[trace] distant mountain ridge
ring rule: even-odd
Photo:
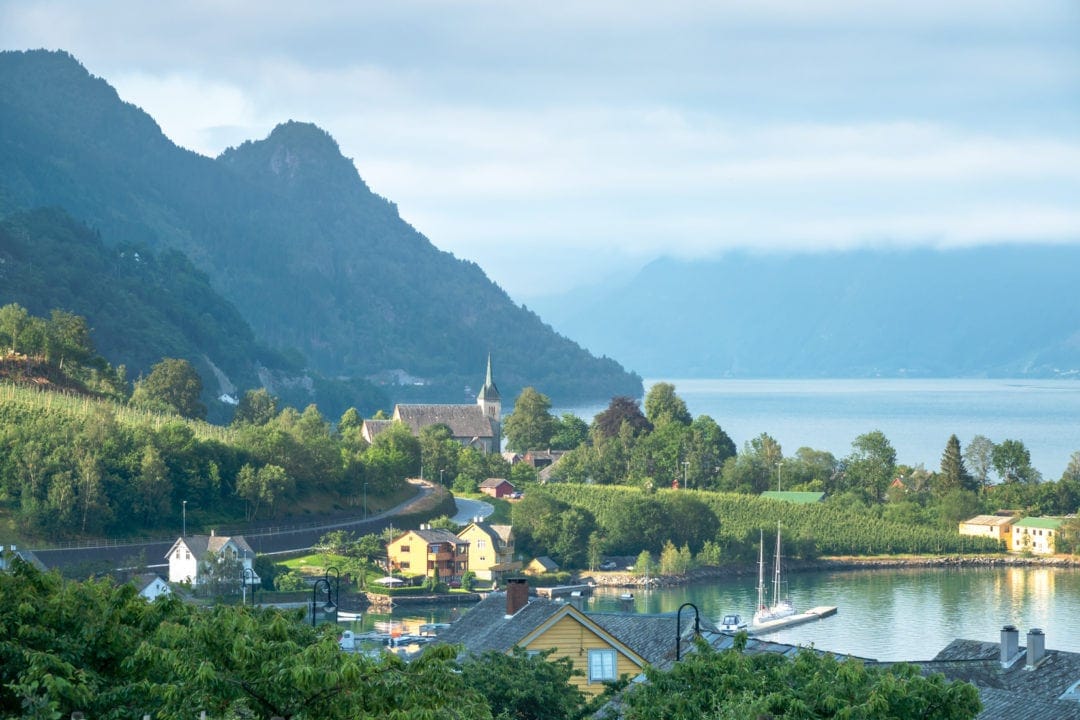
[[[920,249],[781,254],[731,253],[719,260],[686,262],[667,258],[652,262],[631,279],[561,296],[533,300],[532,306],[595,352],[617,356],[647,377],[1080,377],[1080,295],[1076,291],[1076,268],[1080,267],[1080,245],[1000,245],[948,250]]]
[[[133,244],[182,251],[253,329],[255,340],[330,377],[355,378],[408,374],[420,384],[386,387],[393,399],[458,399],[463,385],[480,383],[486,353],[494,353],[498,382],[509,397],[528,384],[560,401],[596,400],[641,392],[641,379],[609,358],[596,358],[515,303],[474,264],[441,251],[401,219],[394,204],[372,193],[326,132],[310,124],[290,122],[278,126],[267,139],[241,144],[213,160],[175,146],[148,115],[122,100],[104,80],[91,76],[73,57],[60,51],[0,52],[0,215],[42,206],[56,206],[95,229],[107,245]],[[98,349],[114,362],[124,362],[104,346]]]

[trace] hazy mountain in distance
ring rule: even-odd
[[[576,337],[592,351],[617,357],[647,377],[1060,377],[1080,374],[1080,296],[1076,291],[1075,269],[1080,266],[1080,245],[1001,245],[954,249],[865,250],[808,254],[756,254],[741,252],[710,261],[654,260],[629,281],[554,297],[533,299],[532,305],[562,331]]]

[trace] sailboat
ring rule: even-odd
[[[773,579],[772,604],[767,606],[765,598],[764,551],[763,531],[761,531],[761,537],[759,549],[759,569],[758,598],[757,609],[753,617],[753,625],[758,625],[788,617],[795,614],[794,606],[788,597],[781,598],[781,533],[780,524],[778,521]]]

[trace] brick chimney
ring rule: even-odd
[[[1000,662],[1003,667],[1009,667],[1016,658],[1019,652],[1019,631],[1014,625],[1007,625],[1002,628],[1000,635],[1001,640],[1000,651]]]
[[[1045,636],[1042,630],[1037,628],[1032,628],[1027,635],[1027,646],[1026,650],[1027,654],[1025,669],[1035,669],[1045,656]]]
[[[507,581],[507,589],[506,594],[507,602],[506,617],[508,618],[514,615],[528,603],[528,595],[529,593],[528,582],[526,578],[509,578]]]

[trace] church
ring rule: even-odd
[[[501,448],[501,397],[493,379],[491,355],[488,354],[485,382],[477,396],[475,404],[396,404],[391,420],[364,420],[361,434],[369,443],[394,421],[406,424],[414,436],[418,436],[422,428],[437,424],[443,424],[450,428],[452,437],[466,447],[473,447],[486,453],[498,453]]]

